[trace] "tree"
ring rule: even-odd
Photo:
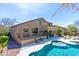
[[[79,4],[75,3],[63,3],[61,4],[60,4],[58,8],[53,14],[54,17],[59,11],[66,9],[71,10],[73,12],[79,12]]]
[[[2,18],[4,19],[0,19],[0,23],[4,26],[6,27],[10,27],[14,25],[16,23],[16,19],[6,18]]]
[[[14,25],[16,23],[16,19],[6,18],[2,18],[4,19],[0,19],[0,23],[2,26],[0,29],[0,35],[3,35],[8,33],[10,29],[10,27]]]
[[[62,30],[60,26],[56,26],[56,33],[57,35],[61,35],[62,34]]]
[[[0,37],[2,35],[6,35],[8,32],[8,28],[7,30],[4,26],[0,26]]]
[[[70,24],[72,25],[69,25],[67,26],[69,34],[72,35],[76,35],[77,29],[74,25]]]

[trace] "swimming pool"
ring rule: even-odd
[[[73,45],[67,44],[63,42],[60,41],[56,42],[57,41],[53,42],[54,44],[49,44],[44,46],[41,50],[34,52],[33,52],[28,56],[79,56],[79,45]],[[55,43],[56,43],[57,44],[55,44]],[[63,44],[64,44],[64,45],[63,46]],[[65,46],[65,44],[66,44],[66,45]],[[61,45],[62,45],[62,46],[61,47]]]

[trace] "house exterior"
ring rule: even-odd
[[[58,25],[53,25],[48,27],[48,32],[52,32],[52,34],[55,34],[56,32],[56,26]]]
[[[36,19],[29,21],[16,25],[15,25],[11,27],[11,31],[10,31],[12,36],[18,43],[22,45],[34,42],[35,41],[35,37],[33,36],[38,35],[42,35],[44,32],[45,34],[45,32],[50,30],[49,27],[52,27],[52,23],[51,23],[47,21],[43,18],[39,18],[37,19]],[[41,33],[42,33],[42,34],[41,34]]]
[[[49,33],[51,30],[52,34],[56,34],[56,29],[58,25],[53,25],[48,27]],[[67,28],[59,26],[61,28],[63,36],[65,34],[67,34],[68,30]]]

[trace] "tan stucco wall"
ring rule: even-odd
[[[38,28],[39,31],[43,30],[47,30],[48,28],[48,23],[44,21],[43,22],[42,20],[40,25],[39,21],[38,21],[34,20],[36,21],[27,22],[19,25],[12,28],[11,27],[11,32],[12,36],[16,39],[17,42],[21,43],[22,41],[23,44],[27,43],[34,42],[34,39],[32,40],[21,41],[19,40],[23,40],[23,31],[24,27],[26,29],[28,29],[28,33],[31,37],[32,33],[32,29],[34,28]],[[18,33],[21,39],[17,38],[17,35]],[[26,41],[27,41],[27,42],[26,43]]]
[[[49,31],[55,32],[56,31],[56,27],[52,25],[53,26],[49,26],[48,28],[48,32]]]
[[[17,38],[17,33],[20,34],[21,37],[23,35],[23,31],[24,27],[25,29],[29,29],[28,30],[29,35],[32,35],[32,29],[37,27],[36,21],[32,21],[34,22],[25,23],[21,25],[19,25],[11,29],[11,33],[13,37]]]

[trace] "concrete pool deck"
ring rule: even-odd
[[[68,44],[76,45],[77,43],[74,42],[75,41],[79,42],[79,40],[73,40],[73,38],[69,39],[64,39],[62,38],[58,40],[64,42]],[[72,42],[72,41],[73,41],[73,42]]]
[[[50,40],[50,41],[43,44],[34,45],[34,46],[22,47],[19,54],[16,56],[29,56],[30,53],[37,51],[44,47],[45,45],[50,44],[52,40]],[[72,39],[67,39],[59,38],[58,40],[66,43],[76,45],[76,43],[72,42],[71,43]],[[54,39],[53,37],[52,39]],[[74,39],[73,41],[75,41]]]
[[[16,56],[27,56],[31,53],[35,51],[37,51],[44,47],[46,45],[51,43],[51,41],[48,42],[44,44],[41,44],[33,46],[25,47],[21,48],[21,50],[19,54]]]

